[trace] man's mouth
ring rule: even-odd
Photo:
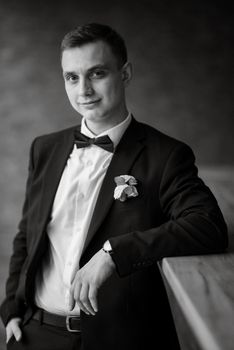
[[[78,102],[78,104],[82,106],[86,106],[94,104],[99,102],[101,100],[99,99],[97,100],[88,101],[82,102]]]

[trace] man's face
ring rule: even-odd
[[[125,87],[130,79],[125,79],[126,75],[126,71],[129,67],[118,68],[117,60],[110,48],[105,42],[98,41],[93,43],[89,43],[76,48],[66,49],[62,55],[62,66],[65,83],[65,88],[71,104],[75,110],[89,121],[97,123],[98,122],[110,124],[113,122],[113,124],[121,118],[126,109],[125,102]]]

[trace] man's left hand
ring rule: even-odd
[[[94,315],[98,311],[98,307],[97,296],[99,287],[105,282],[115,269],[115,265],[110,255],[101,249],[90,259],[88,263],[81,268],[76,274],[72,283],[70,294],[70,311],[74,308],[76,302],[80,308],[84,312],[89,315]]]

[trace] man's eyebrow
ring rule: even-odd
[[[64,77],[66,77],[76,75],[76,73],[72,71],[71,72],[69,71],[63,71],[63,73],[62,73]]]
[[[89,72],[97,69],[101,69],[108,70],[110,68],[108,64],[98,64],[96,65],[91,67],[86,71]]]
[[[91,72],[98,69],[109,70],[110,68],[111,67],[107,64],[99,64],[95,65],[87,69],[87,73]],[[74,71],[64,71],[63,74],[64,77],[75,75],[76,75],[78,74]]]

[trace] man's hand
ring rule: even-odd
[[[6,327],[6,343],[8,343],[8,342],[12,336],[14,336],[16,340],[16,341],[20,341],[22,337],[22,332],[20,328],[20,325],[22,321],[21,318],[12,318],[8,323]]]
[[[83,310],[86,314],[90,314],[94,315],[98,311],[97,294],[99,288],[107,279],[111,275],[115,269],[115,265],[110,255],[101,249],[90,259],[88,263],[81,268],[76,274],[72,284],[70,295],[70,311],[74,308],[76,301],[81,310]]]

